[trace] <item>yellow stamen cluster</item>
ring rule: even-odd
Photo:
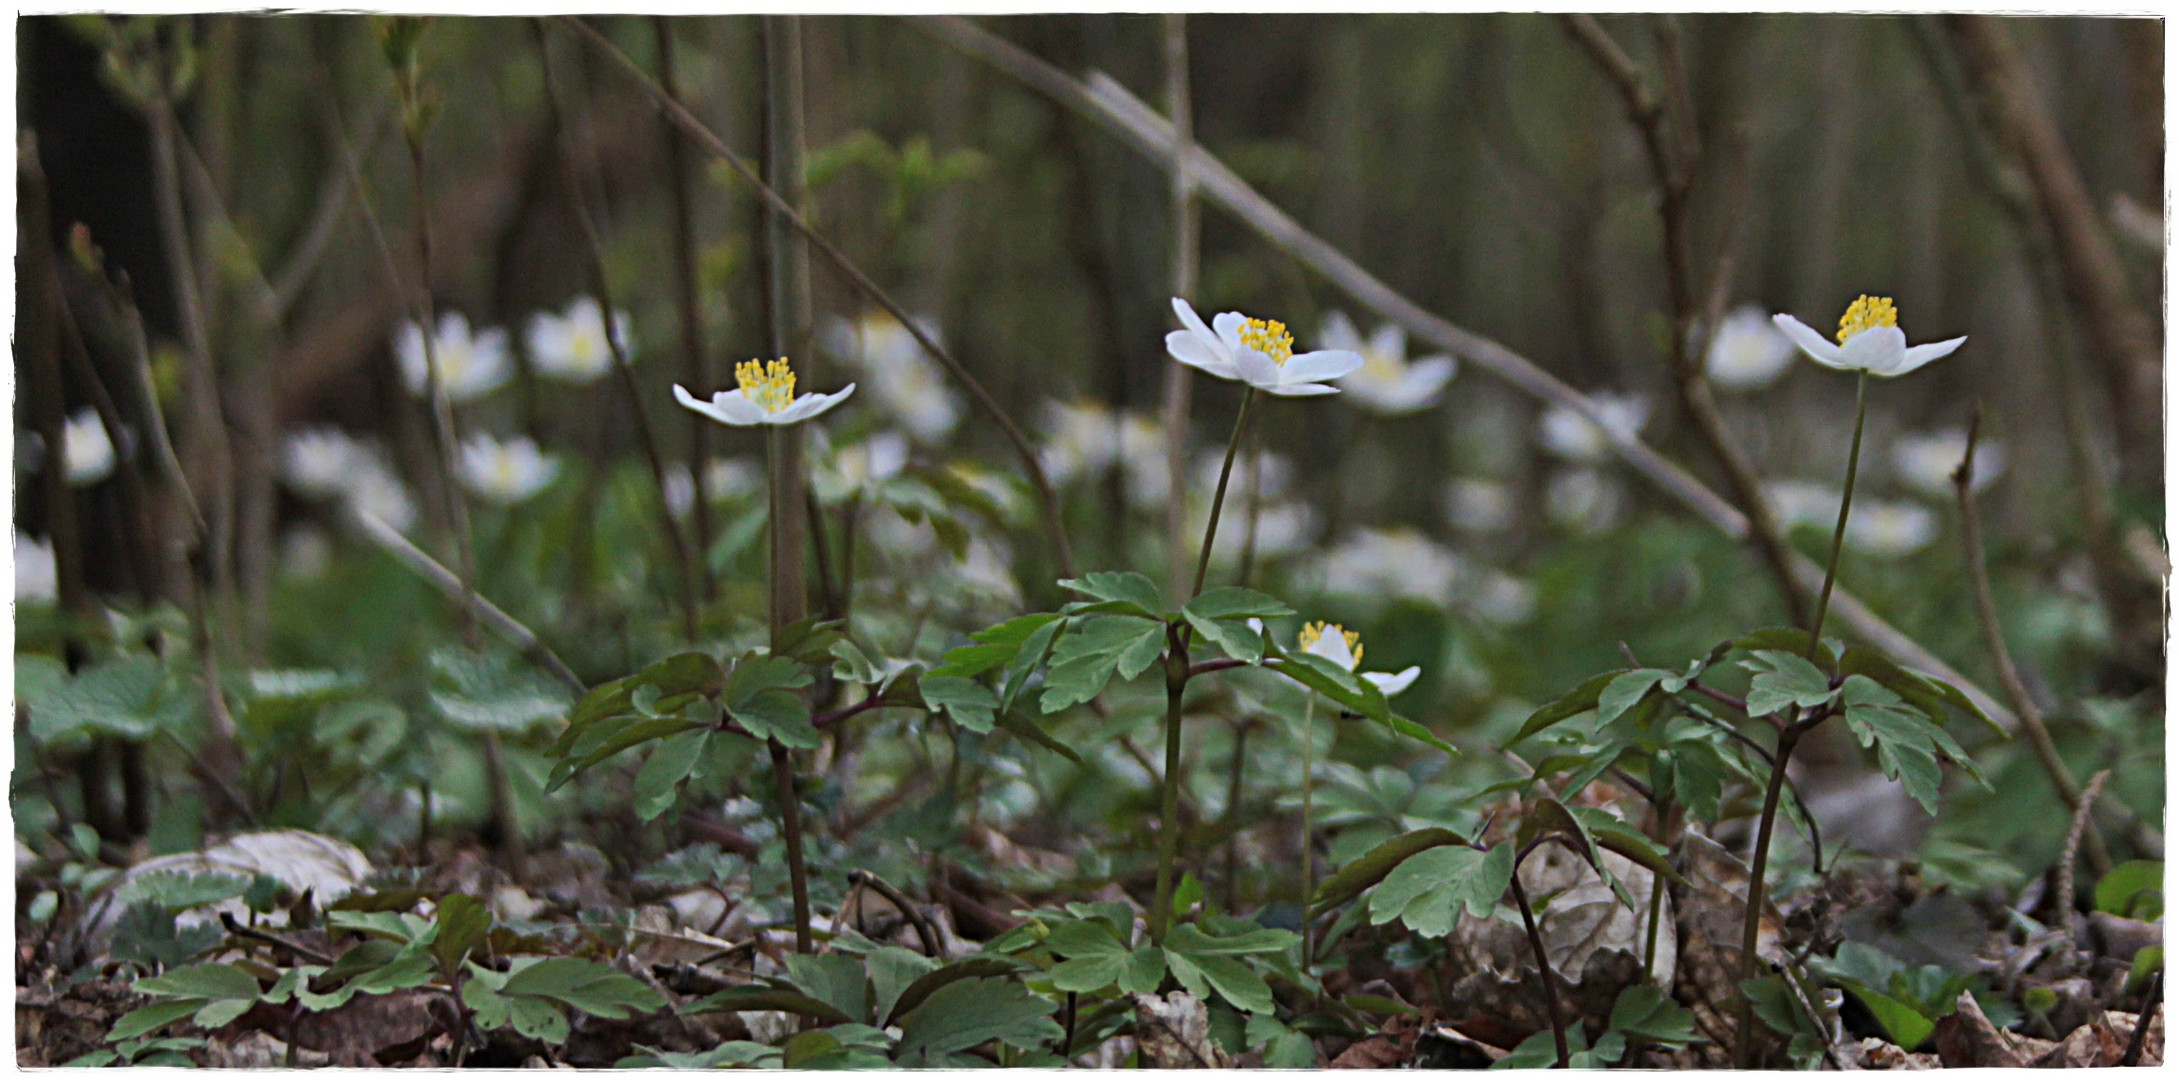
[[[753,359],[737,365],[735,375],[744,398],[756,404],[768,413],[780,412],[793,402],[796,378],[786,357],[768,362]]]
[[[1301,651],[1307,652],[1328,632],[1343,635],[1354,660],[1358,664],[1362,658],[1363,650],[1358,632],[1345,630],[1342,625],[1319,621],[1306,624],[1297,636],[1297,645]]]
[[[1877,327],[1897,327],[1897,312],[1890,298],[1862,295],[1852,303],[1841,318],[1837,338],[1842,345],[1855,335]]]
[[[1283,323],[1275,320],[1266,320],[1249,318],[1239,332],[1240,341],[1243,346],[1268,355],[1277,365],[1282,365],[1292,356],[1294,340]]]

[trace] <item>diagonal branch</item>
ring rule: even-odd
[[[1330,244],[1306,230],[1197,144],[1187,147],[1188,167],[1205,196],[1254,229],[1263,239],[1325,277],[1365,307],[1436,346],[1462,356],[1536,398],[1574,410],[1604,428],[1615,453],[1635,471],[1731,539],[1747,541],[1750,525],[1742,512],[1654,448],[1606,423],[1598,404],[1510,348],[1430,313],[1374,276]],[[1111,79],[1095,72],[1086,85],[1022,49],[957,16],[918,17],[918,25],[1104,126],[1154,163],[1170,169],[1176,157],[1169,123]],[[1988,693],[1844,590],[1835,591],[1831,607],[1839,619],[1866,640],[1904,662],[1958,685],[1977,705],[2009,731],[2015,722],[2012,713]],[[1823,570],[1811,560],[1795,552],[1789,562],[1797,585],[1811,593],[1822,584]]]

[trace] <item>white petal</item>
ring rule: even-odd
[[[1450,356],[1433,356],[1415,361],[1410,365],[1402,385],[1402,391],[1420,397],[1428,397],[1435,394],[1447,384],[1457,371],[1457,362]]]
[[[1905,335],[1896,327],[1877,326],[1853,335],[1840,348],[1840,363],[1849,369],[1864,370],[1879,376],[1891,376],[1897,374],[1905,359]]]
[[[749,416],[745,410],[754,411],[761,415],[761,410],[742,399],[738,390],[715,395],[713,401],[706,402],[696,398],[677,383],[674,387],[676,400],[685,407],[725,424],[733,426],[750,426],[760,421]],[[727,407],[729,402],[740,407],[731,410]]]
[[[1240,332],[1247,324],[1247,317],[1238,312],[1228,311],[1215,316],[1212,325],[1216,332],[1217,339],[1229,350],[1237,354],[1242,350]]]
[[[1817,332],[1789,314],[1778,314],[1773,316],[1773,323],[1807,355],[1826,366],[1843,369],[1840,357],[1840,348]]]
[[[1169,354],[1178,361],[1200,369],[1218,378],[1234,379],[1238,377],[1232,362],[1216,352],[1214,348],[1216,339],[1200,336],[1188,330],[1168,332],[1166,342]]]
[[[1172,301],[1175,312],[1189,330],[1210,341],[1217,341],[1218,337],[1188,302],[1176,296]]]
[[[814,393],[805,395],[784,411],[795,413],[793,420],[783,422],[792,423],[813,418],[833,408],[851,396],[856,388],[856,384],[850,383],[841,390],[830,394]]]
[[[1235,354],[1234,366],[1237,374],[1242,381],[1259,388],[1270,388],[1283,383],[1281,367],[1269,357],[1253,349],[1240,349]]]
[[[1360,677],[1374,684],[1382,695],[1388,698],[1400,693],[1413,684],[1419,676],[1420,670],[1418,666],[1412,666],[1396,674],[1369,672],[1360,673]]]
[[[1914,346],[1906,349],[1902,363],[1891,375],[1895,377],[1902,375],[1950,354],[1963,345],[1967,338],[1963,336],[1945,341]]]
[[[1280,397],[1300,397],[1330,395],[1340,393],[1340,389],[1321,383],[1292,383],[1258,387],[1264,392]]]
[[[1323,347],[1328,349],[1359,350],[1364,344],[1357,328],[1344,312],[1334,310],[1326,318],[1318,336]]]
[[[1327,628],[1306,651],[1336,664],[1345,670],[1352,671],[1357,662],[1345,637],[1344,633],[1336,629]]]
[[[1357,352],[1336,350],[1322,350],[1293,356],[1281,367],[1280,381],[1286,383],[1303,383],[1324,381],[1343,377],[1362,367],[1365,360]]]
[[[1401,360],[1405,358],[1406,350],[1406,337],[1404,329],[1396,323],[1384,323],[1370,338],[1369,345],[1371,349],[1393,360]]]

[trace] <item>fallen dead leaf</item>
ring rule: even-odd
[[[1136,1011],[1136,1035],[1145,1067],[1166,1069],[1228,1068],[1232,1062],[1210,1035],[1208,1010],[1201,1000],[1183,991],[1174,991],[1163,997],[1140,993],[1131,995]]]

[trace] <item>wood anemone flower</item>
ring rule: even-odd
[[[1954,352],[1968,339],[1964,336],[1930,344],[1907,347],[1904,333],[1898,328],[1896,310],[1890,298],[1862,296],[1852,303],[1840,320],[1836,346],[1790,314],[1774,314],[1772,322],[1809,356],[1825,366],[1844,371],[1858,371],[1885,378],[1899,377]]]
[[[794,396],[795,376],[786,357],[770,362],[751,360],[736,366],[737,389],[715,393],[709,402],[701,401],[677,383],[674,387],[675,398],[685,407],[730,426],[790,425],[816,417],[851,396],[856,387],[853,382],[834,394],[810,393]]]
[[[1303,652],[1310,653],[1331,661],[1349,672],[1354,672],[1361,659],[1363,651],[1358,632],[1344,630],[1342,625],[1314,622],[1306,625],[1298,635],[1296,644]],[[1413,684],[1420,675],[1419,666],[1411,666],[1396,674],[1377,672],[1357,672],[1359,677],[1370,682],[1387,698],[1397,695]]]
[[[1187,328],[1167,334],[1168,353],[1176,360],[1222,379],[1237,381],[1276,396],[1313,396],[1339,393],[1337,388],[1323,384],[1361,369],[1365,360],[1356,352],[1335,349],[1293,354],[1293,337],[1280,322],[1249,318],[1237,312],[1220,313],[1208,327],[1186,300],[1173,298],[1173,308]]]

